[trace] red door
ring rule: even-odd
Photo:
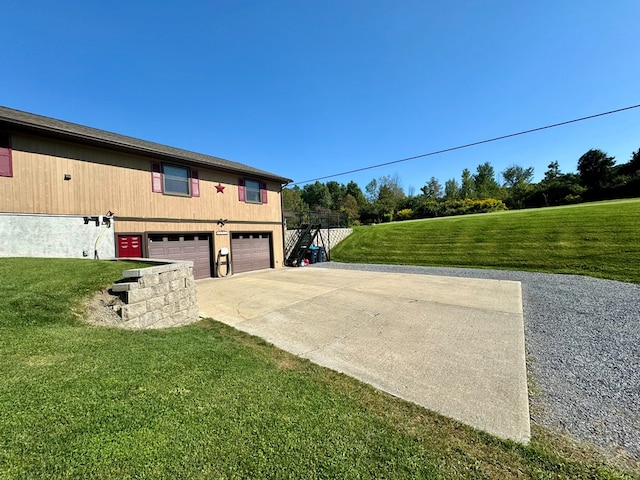
[[[117,250],[117,257],[122,258],[142,258],[141,240],[141,236],[135,235],[118,235]]]

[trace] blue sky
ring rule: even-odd
[[[152,1],[23,1],[3,4],[3,27],[0,31],[3,64],[0,70],[0,104],[10,107],[241,162],[301,181],[495,137],[640,103],[640,43],[637,38],[640,3],[636,0],[438,1],[386,0]],[[418,191],[433,175],[443,183],[488,160],[498,174],[511,164],[535,168],[535,180],[540,180],[548,164],[557,159],[563,172],[575,171],[578,158],[590,148],[601,148],[623,164],[640,145],[640,108],[606,117],[445,154],[335,178],[342,184],[354,179],[362,188],[373,178],[396,174],[407,191]]]

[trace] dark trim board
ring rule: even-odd
[[[187,223],[210,224],[220,223],[220,219],[202,219],[180,218],[156,218],[134,217],[128,217],[114,216],[114,221],[133,222],[167,223]],[[262,221],[240,220],[225,220],[223,224],[235,224],[258,225],[282,225],[282,222],[278,221]]]

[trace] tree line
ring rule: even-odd
[[[431,177],[420,189],[418,194],[411,188],[405,192],[397,175],[393,176],[387,175],[370,181],[363,190],[353,181],[344,184],[334,181],[310,183],[302,187],[283,188],[283,207],[289,226],[295,227],[300,223],[310,221],[319,214],[325,218],[331,218],[330,223],[350,226],[355,225],[503,210],[553,206],[600,200],[640,196],[640,149],[632,153],[629,162],[616,165],[615,159],[600,149],[591,149],[579,158],[577,164],[577,173],[562,173],[556,160],[549,164],[542,180],[533,184],[534,169],[513,164],[500,173],[501,183],[497,180],[493,166],[488,162],[478,165],[473,173],[467,167],[463,170],[459,179],[453,178],[446,180],[443,186],[437,178]]]

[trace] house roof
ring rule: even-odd
[[[291,183],[290,179],[243,164],[216,157],[164,145],[110,132],[81,125],[0,106],[0,128],[7,128],[18,131],[22,131],[111,149],[148,156],[162,160],[175,161],[195,165],[210,167],[233,173],[257,176],[264,179],[277,181],[282,184]]]

